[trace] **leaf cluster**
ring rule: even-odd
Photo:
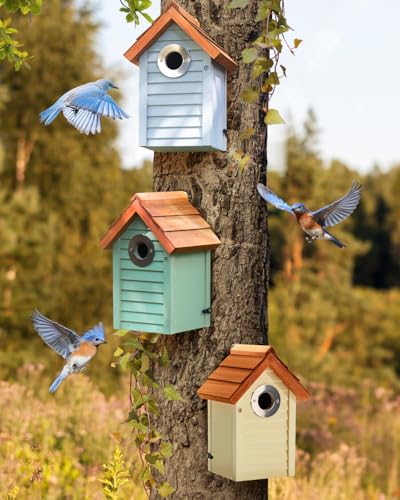
[[[126,21],[129,23],[133,22],[136,26],[140,24],[140,15],[150,23],[154,22],[149,14],[144,11],[152,6],[152,0],[121,0],[122,8],[118,9],[126,15]]]
[[[129,473],[125,466],[124,458],[121,451],[117,445],[114,452],[112,461],[108,464],[103,464],[104,474],[104,478],[99,480],[103,484],[102,491],[107,500],[118,500],[120,497],[120,488],[128,481]]]
[[[17,72],[28,59],[28,53],[21,49],[21,43],[16,40],[14,37],[18,30],[10,26],[11,21],[8,19],[4,20],[0,19],[0,61],[7,60],[10,64],[14,65],[14,68]],[[36,15],[40,13],[43,1],[44,0],[0,0],[0,9],[1,7],[10,13],[19,13],[23,15],[31,14]]]
[[[165,481],[157,486],[155,475],[165,475],[165,460],[173,455],[173,446],[156,428],[155,419],[161,412],[154,391],[159,391],[166,400],[184,401],[182,397],[172,384],[161,385],[154,377],[153,372],[155,365],[164,368],[168,366],[169,362],[168,352],[164,345],[159,350],[157,344],[159,335],[145,335],[131,337],[115,350],[114,355],[119,360],[113,363],[114,368],[117,364],[124,370],[129,370],[131,375],[130,394],[131,407],[128,417],[128,421],[132,427],[133,437],[141,458],[142,465],[141,478],[146,491],[156,487],[159,495],[163,497],[169,496],[175,489]],[[120,330],[114,334],[123,337],[132,332]]]
[[[279,63],[280,55],[285,45],[291,53],[301,44],[301,39],[295,39],[292,48],[286,40],[285,35],[291,29],[287,22],[285,15],[284,0],[259,0],[256,21],[260,23],[261,29],[258,37],[251,43],[251,47],[245,48],[242,52],[242,60],[244,64],[251,65],[251,83],[240,93],[240,99],[249,104],[259,103],[264,114],[263,121],[265,125],[283,124],[285,122],[278,110],[269,107],[270,100],[282,77],[286,76],[286,68]],[[253,158],[242,149],[235,152],[234,159],[238,161],[240,172]],[[246,8],[249,4],[249,0],[232,0],[228,5],[229,9]],[[240,134],[239,139],[245,141],[254,135],[255,129],[251,135],[248,129]]]

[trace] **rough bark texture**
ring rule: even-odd
[[[266,337],[267,265],[268,261],[266,209],[256,190],[257,182],[266,180],[262,170],[263,142],[258,105],[251,106],[240,101],[238,96],[250,81],[250,67],[240,63],[240,54],[258,34],[259,26],[254,21],[256,14],[256,2],[250,2],[248,9],[226,10],[227,2],[199,1],[184,0],[179,3],[199,20],[202,26],[240,65],[239,70],[229,77],[228,130],[228,153],[159,153],[154,156],[154,191],[185,190],[192,203],[209,223],[222,242],[212,259],[212,324],[210,328],[180,334],[164,338],[171,360],[170,366],[157,375],[165,383],[173,383],[185,399],[185,403],[161,402],[161,415],[158,420],[158,428],[174,442],[175,454],[166,464],[167,479],[177,490],[171,497],[182,499],[261,499],[266,497],[266,481],[236,483],[207,472],[207,404],[196,395],[196,390],[227,354],[233,343],[265,343]],[[242,147],[256,159],[240,175],[230,153]],[[241,144],[237,133],[248,127],[256,127],[257,139]]]

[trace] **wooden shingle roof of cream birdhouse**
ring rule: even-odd
[[[140,217],[157,238],[168,254],[214,249],[219,246],[220,241],[208,224],[201,216],[197,209],[189,202],[187,193],[180,191],[172,192],[158,192],[138,193],[133,196],[130,204],[111,226],[101,241],[101,246],[105,249],[111,248],[113,243],[122,233],[136,215]]]
[[[310,398],[310,395],[297,378],[277,356],[274,349],[270,346],[237,344],[232,346],[230,353],[220,364],[216,370],[212,372],[205,382],[197,391],[198,395],[203,399],[212,400],[231,404],[235,404],[245,393],[249,388],[262,374],[268,368],[272,369],[276,374],[295,395],[300,400],[306,400]]]
[[[200,26],[199,21],[188,13],[187,11],[171,0],[167,5],[166,9],[152,24],[125,53],[124,55],[128,60],[137,65],[139,64],[139,59],[142,53],[173,23],[175,23],[214,60],[229,71],[234,71],[237,67],[236,62],[217,44],[210,37]]]

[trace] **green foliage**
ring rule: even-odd
[[[152,6],[152,0],[119,0],[122,5],[119,11],[123,12],[126,16],[126,20],[128,23],[133,22],[136,26],[140,24],[140,19],[139,15],[145,18],[150,24],[154,21],[149,14],[144,11]]]
[[[242,60],[244,64],[252,65],[251,76],[252,83],[240,93],[239,98],[249,104],[257,104],[261,108],[262,122],[259,127],[263,129],[268,125],[273,125],[286,123],[277,109],[270,109],[270,101],[282,77],[286,77],[286,68],[280,64],[280,56],[284,46],[293,54],[300,44],[302,40],[295,38],[291,47],[284,36],[291,29],[286,20],[285,13],[284,0],[258,0],[258,11],[255,21],[260,24],[259,36],[252,42],[250,47],[245,48],[242,52]],[[231,156],[238,162],[239,171],[241,171],[250,163],[251,157],[240,149]],[[246,8],[250,2],[246,0],[233,0],[228,5],[227,9]],[[259,136],[267,137],[265,129]],[[238,138],[243,141],[243,131]],[[263,163],[266,164],[266,158],[262,158]],[[247,133],[244,138],[248,138]]]
[[[70,499],[102,498],[101,485],[98,480],[103,474],[103,465],[112,456],[115,447],[125,446],[126,466],[121,466],[118,473],[119,480],[123,479],[121,472],[133,467],[138,459],[131,449],[125,444],[129,438],[129,429],[120,424],[128,407],[125,396],[119,389],[108,399],[86,375],[75,375],[52,397],[46,392],[52,375],[49,367],[31,362],[21,365],[13,381],[0,381],[0,396],[2,403],[0,461],[0,498],[28,500],[72,498]],[[122,488],[123,495],[117,498],[143,498],[140,485],[136,479],[124,484]],[[120,430],[119,436],[114,431],[118,426]],[[116,465],[115,457],[110,466]]]
[[[165,480],[157,486],[156,477],[165,475],[165,460],[173,455],[173,446],[166,437],[161,435],[154,424],[154,416],[158,416],[160,412],[156,397],[155,391],[159,391],[167,400],[176,401],[183,401],[182,397],[172,384],[166,384],[163,388],[154,377],[153,370],[156,365],[165,368],[169,363],[168,353],[164,345],[159,350],[157,343],[159,335],[146,334],[132,336],[123,343],[124,348],[119,347],[114,352],[114,356],[118,358],[118,364],[124,370],[129,369],[131,378],[130,387],[130,400],[131,406],[128,417],[128,421],[133,429],[133,439],[137,447],[142,463],[140,474],[145,492],[157,487],[158,494],[165,498],[175,490]],[[134,332],[127,332],[119,330],[116,335],[120,337]]]
[[[15,70],[18,71],[26,61],[28,58],[28,52],[21,50],[20,48],[22,44],[15,39],[14,36],[18,31],[18,30],[10,26],[11,21],[9,19],[5,20],[0,18],[0,61],[7,59],[9,63],[13,65]],[[20,12],[23,16],[30,14],[36,15],[39,14],[42,6],[43,0],[0,0],[0,9],[4,9],[6,12],[13,13]]]
[[[118,500],[122,495],[121,489],[124,484],[128,482],[129,473],[125,466],[125,462],[121,451],[117,445],[114,452],[112,461],[108,464],[103,465],[104,473],[104,478],[99,480],[103,484],[102,491],[107,500]]]

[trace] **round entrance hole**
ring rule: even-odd
[[[270,385],[262,385],[257,388],[253,393],[251,397],[251,406],[254,413],[258,416],[264,418],[269,417],[275,414],[278,410],[280,406],[280,395],[278,391],[274,386]]]
[[[191,57],[189,52],[182,44],[170,44],[165,46],[160,50],[157,61],[158,67],[161,73],[168,78],[177,78],[183,76],[188,71],[191,64]]]
[[[258,397],[258,403],[259,407],[263,410],[268,410],[272,407],[273,403],[273,400],[270,393],[264,392]]]
[[[141,234],[135,236],[129,241],[128,248],[128,253],[131,260],[134,264],[140,267],[145,267],[149,265],[153,261],[155,253],[153,242],[145,235]]]
[[[183,59],[182,55],[178,52],[170,52],[166,57],[166,64],[169,69],[174,70],[178,69],[182,64],[183,63]]]

